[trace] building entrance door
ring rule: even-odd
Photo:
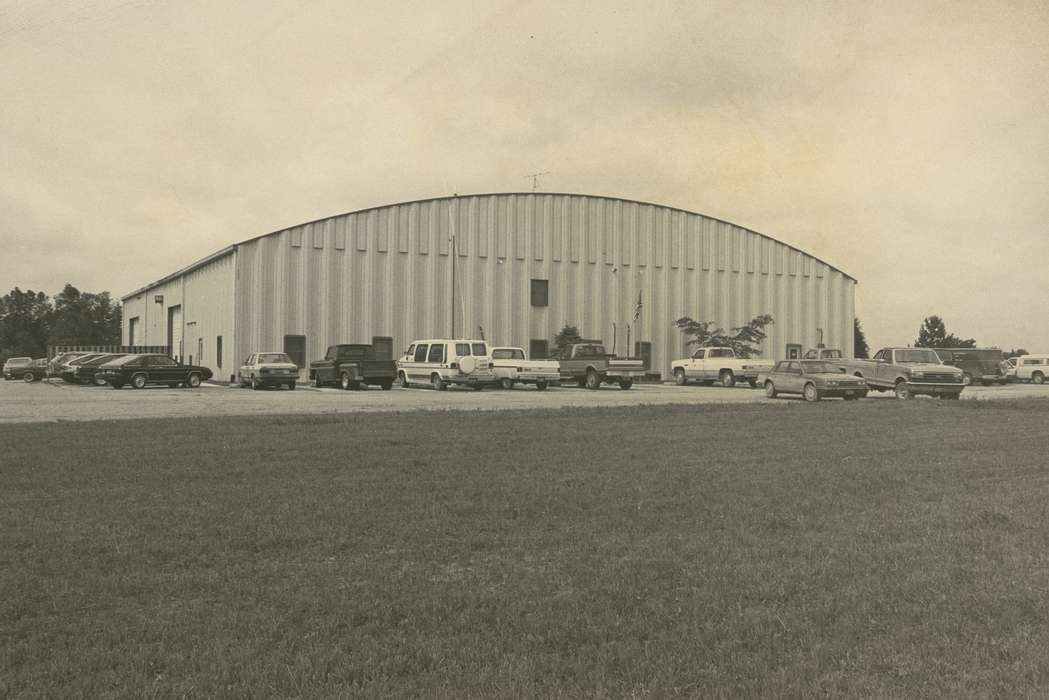
[[[283,350],[299,368],[300,378],[304,376],[308,377],[309,371],[309,366],[306,357],[306,337],[302,335],[285,335]],[[306,374],[302,375],[304,369]]]
[[[167,338],[170,352],[173,358],[180,362],[183,355],[183,335],[182,314],[181,305],[173,306],[168,309],[168,319]]]
[[[800,359],[801,355],[802,347],[800,344],[792,344],[786,344],[786,359],[796,360]]]

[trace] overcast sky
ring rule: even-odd
[[[544,170],[540,190],[619,196],[685,208],[746,226],[812,253],[857,278],[857,310],[872,346],[913,343],[923,316],[943,315],[950,331],[986,344],[1049,352],[1049,3],[1043,2],[646,2],[401,2],[380,10],[377,2],[0,1],[0,294],[16,285],[55,294],[67,280],[82,289],[123,294],[241,239],[354,209],[446,194],[530,190],[525,174]]]

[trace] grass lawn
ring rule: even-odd
[[[1049,683],[1049,401],[944,402],[916,401],[585,410],[189,419],[0,426],[0,696],[405,696],[477,697],[683,695],[1046,696]]]

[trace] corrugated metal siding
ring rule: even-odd
[[[172,354],[201,365],[211,368],[217,379],[231,373],[230,367],[235,365],[233,349],[235,252],[231,252],[176,278],[124,300],[123,313],[122,343],[129,344],[129,319],[139,317],[135,345],[166,345],[168,341],[168,318],[169,308],[180,306],[182,348],[171,348]],[[218,367],[217,338],[223,336],[223,367]],[[157,295],[163,295],[163,304],[154,302]],[[204,355],[200,357],[199,348],[203,340]]]
[[[787,342],[815,346],[818,328],[824,328],[824,343],[851,352],[855,281],[821,262],[752,231],[692,213],[646,204],[598,197],[538,194],[472,196],[399,204],[341,216],[256,239],[237,246],[236,356],[282,347],[284,334],[306,335],[308,357],[317,359],[329,343],[370,341],[373,336],[392,336],[398,352],[416,338],[445,336],[451,332],[451,234],[456,234],[456,276],[462,291],[455,296],[456,336],[477,336],[482,325],[488,340],[527,347],[530,339],[550,339],[565,324],[577,325],[586,337],[600,337],[623,353],[639,290],[643,295],[643,315],[631,332],[631,340],[652,342],[654,368],[668,375],[670,362],[684,353],[684,340],[672,322],[685,314],[733,328],[766,311],[777,319],[764,349],[769,356],[783,358]],[[549,307],[530,307],[529,287],[531,279],[549,279]]]

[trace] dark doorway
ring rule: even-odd
[[[393,337],[377,336],[372,338],[373,350],[375,359],[380,360],[393,360]]]
[[[801,344],[792,344],[786,344],[786,359],[800,359],[802,348]]]
[[[638,341],[635,343],[634,356],[642,359],[643,361],[645,370],[651,369],[652,365],[652,342]]]
[[[302,335],[285,335],[283,350],[299,368],[301,374],[303,369],[308,370],[308,363],[306,357],[306,336]]]

